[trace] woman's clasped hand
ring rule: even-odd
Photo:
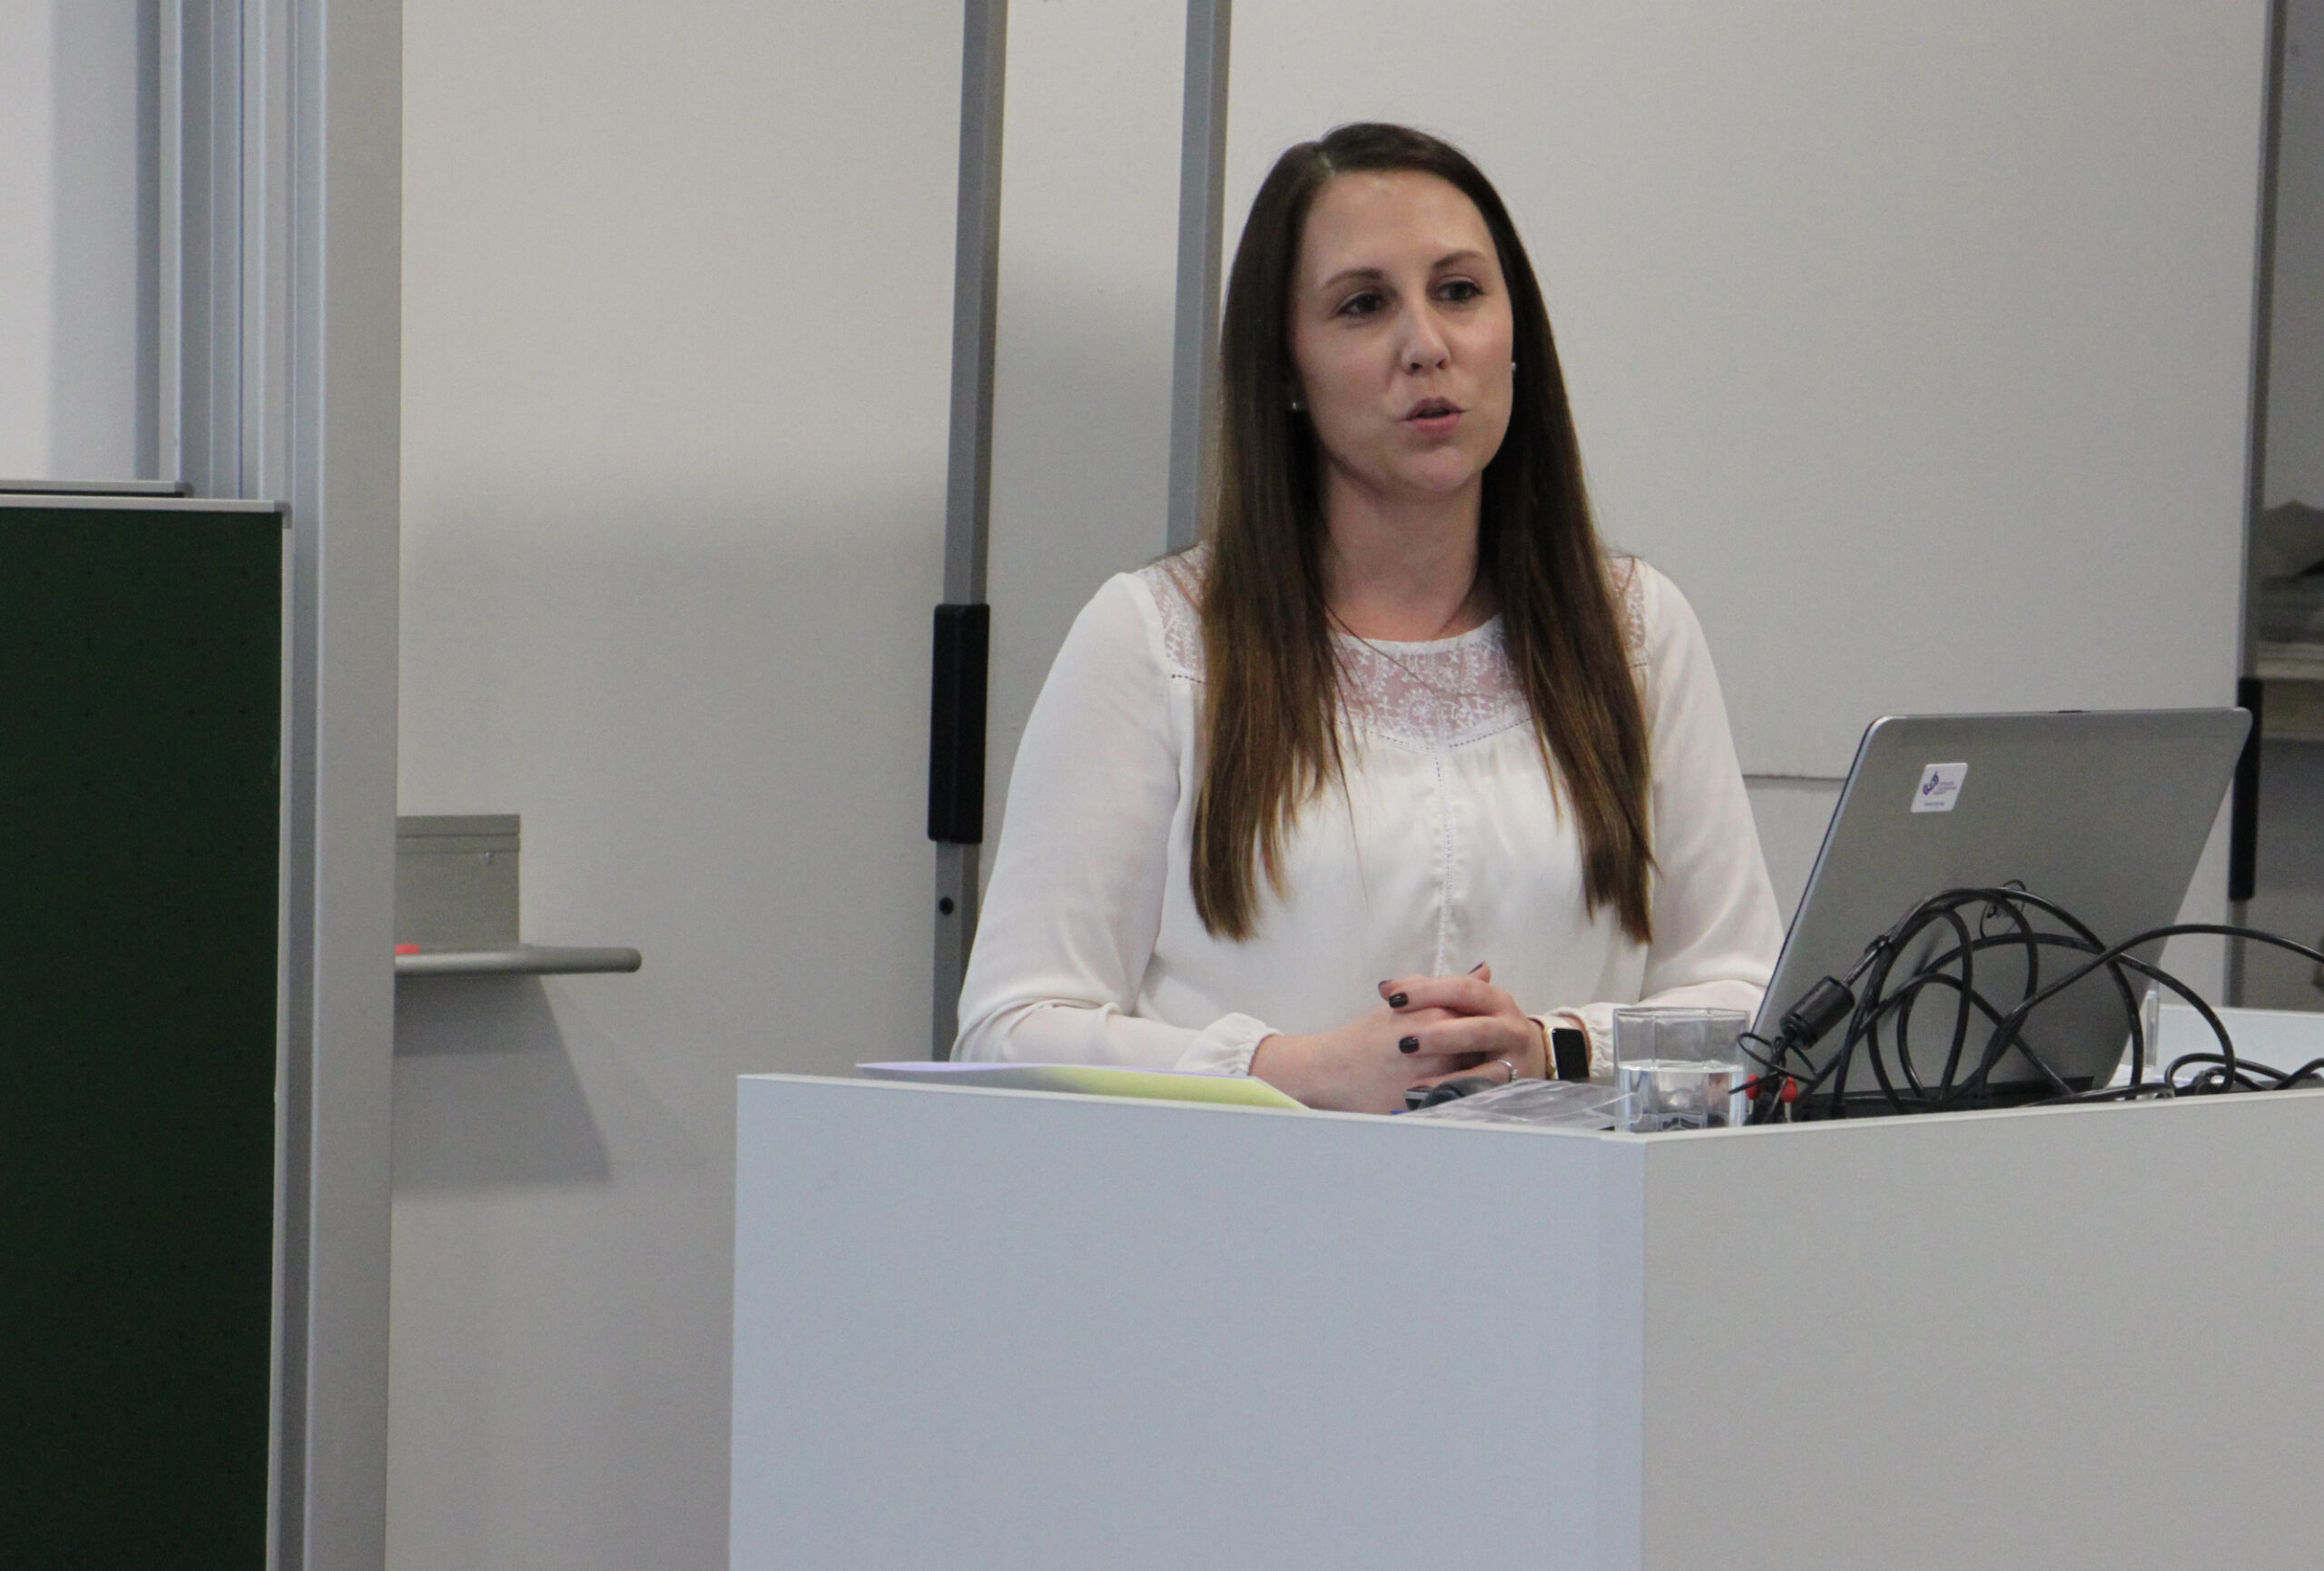
[[[1543,1026],[1525,1014],[1510,993],[1492,984],[1490,963],[1481,963],[1465,975],[1400,977],[1379,982],[1380,1004],[1332,1031],[1312,1035],[1275,1034],[1264,1039],[1254,1056],[1251,1072],[1312,1107],[1350,1112],[1391,1112],[1403,1109],[1405,1090],[1472,1072],[1493,1078],[1539,1078],[1546,1075],[1547,1043]]]

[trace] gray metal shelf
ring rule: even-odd
[[[636,973],[642,966],[642,953],[635,948],[519,944],[500,947],[466,950],[440,950],[395,955],[396,976],[507,975]]]
[[[44,497],[70,496],[104,498],[188,498],[192,489],[182,481],[139,480],[111,481],[42,479],[0,479],[0,493]]]

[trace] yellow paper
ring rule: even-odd
[[[1255,1078],[1076,1064],[903,1062],[858,1064],[858,1072],[865,1076],[922,1084],[1019,1090],[1285,1109],[1302,1109],[1302,1104],[1265,1082]]]

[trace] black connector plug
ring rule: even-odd
[[[1803,1051],[1812,1047],[1854,1011],[1856,1000],[1848,986],[1828,975],[1814,987],[1782,1019],[1777,1049]]]
[[[1815,985],[1784,1017],[1764,1062],[1767,1072],[1758,1076],[1748,1122],[1767,1122],[1785,1098],[1792,1078],[1784,1071],[1792,1052],[1805,1053],[1854,1012],[1856,998],[1847,985],[1828,975]]]

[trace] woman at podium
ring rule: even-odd
[[[1704,636],[1682,595],[1649,566],[1600,546],[1546,309],[1523,247],[1492,185],[1456,148],[1404,127],[1358,124],[1284,153],[1260,189],[1236,253],[1223,316],[1216,481],[1198,547],[1107,583],[1076,619],[1028,722],[962,1000],[956,1057],[1255,1074],[1314,1106],[1384,1112],[1409,1087],[1459,1072],[1543,1075],[1553,1028],[1582,1030],[1602,1072],[1613,1006],[1641,1001],[1756,1008],[1782,935]]]

